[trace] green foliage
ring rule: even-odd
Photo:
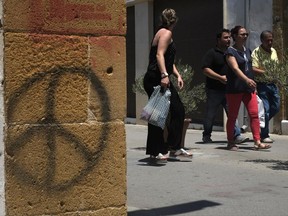
[[[143,83],[144,75],[142,75],[135,79],[135,82],[132,87],[132,90],[134,93],[139,92],[141,94],[145,95],[146,93],[144,89]]]
[[[206,99],[205,88],[205,84],[203,83],[196,85],[192,85],[194,71],[190,65],[186,64],[182,64],[180,60],[176,65],[177,68],[184,82],[184,87],[179,91],[178,92],[182,102],[184,105],[186,114],[187,113],[189,113],[198,109],[198,104],[202,101]],[[177,88],[177,79],[173,76],[171,76],[171,80],[176,88]]]
[[[177,64],[176,62],[176,66],[184,82],[184,87],[180,90],[178,92],[185,109],[186,114],[187,114],[198,109],[198,104],[202,101],[206,99],[205,88],[205,84],[203,83],[193,86],[192,83],[194,72],[194,71],[191,66],[187,64],[183,64],[179,60]],[[144,75],[142,75],[135,80],[135,83],[132,88],[134,93],[138,92],[142,94],[146,94],[146,93],[143,87],[143,79]],[[177,84],[177,78],[172,75],[170,77],[171,81],[175,87],[177,89],[178,89]]]
[[[287,78],[288,76],[288,52],[286,52],[283,56],[281,60],[279,62],[272,60],[268,59],[270,60],[264,59],[266,58],[262,56],[258,56],[259,60],[264,68],[264,73],[260,75],[255,76],[256,81],[263,82],[272,82],[276,84],[280,89],[284,90],[284,91],[287,96],[288,92]]]

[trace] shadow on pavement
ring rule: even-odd
[[[145,166],[160,167],[165,165],[167,163],[161,163],[159,164],[150,162],[150,157],[145,157],[147,158],[144,158],[137,161],[142,163],[138,164],[138,165]]]
[[[261,163],[265,164],[263,163],[272,164],[268,166],[267,167],[272,169],[275,170],[287,170],[288,172],[288,161],[274,160],[266,160],[260,159],[257,159],[253,160],[245,160],[245,162]]]
[[[249,147],[237,145],[239,149],[236,151],[232,151],[227,149],[227,146],[223,147],[216,147],[215,149],[228,151],[233,152],[247,152],[247,150],[251,150],[255,151],[253,147]]]
[[[265,152],[269,152],[272,150],[268,149],[261,149],[255,150],[255,147],[253,146],[243,146],[243,144],[237,144],[237,145],[239,149],[236,151],[230,151],[233,152],[247,152],[247,150],[250,151],[258,151]],[[224,150],[229,151],[226,146],[224,147],[217,147],[214,149]]]
[[[202,141],[195,142],[195,144],[202,144],[206,145],[213,144],[224,144],[222,145],[227,144],[227,140],[222,140],[224,141],[212,141],[207,143]]]
[[[212,207],[221,205],[222,204],[210,201],[204,200],[200,200],[202,201],[197,201],[188,203],[180,204],[167,207],[164,207],[146,210],[139,210],[128,212],[128,216],[160,216],[158,215],[164,216],[175,215],[192,212],[201,210],[202,209],[209,207]]]

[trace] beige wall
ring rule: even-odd
[[[29,215],[116,215],[126,215],[126,159],[124,118],[126,114],[126,59],[125,50],[126,16],[125,1],[105,0],[9,0],[4,2],[4,69],[5,141],[5,197],[6,215],[16,216]]]

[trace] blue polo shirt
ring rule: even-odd
[[[243,51],[238,50],[233,47],[229,47],[226,52],[225,55],[227,55],[234,56],[238,64],[239,68],[245,75],[251,79],[254,79],[254,75],[252,69],[251,49],[244,48],[246,49]],[[239,93],[252,92],[255,90],[251,88],[246,84],[246,83],[235,74],[233,70],[229,67],[227,71],[227,78],[226,93]]]

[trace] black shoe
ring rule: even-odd
[[[202,137],[203,144],[204,143],[212,143],[212,139],[209,137],[206,136]]]

